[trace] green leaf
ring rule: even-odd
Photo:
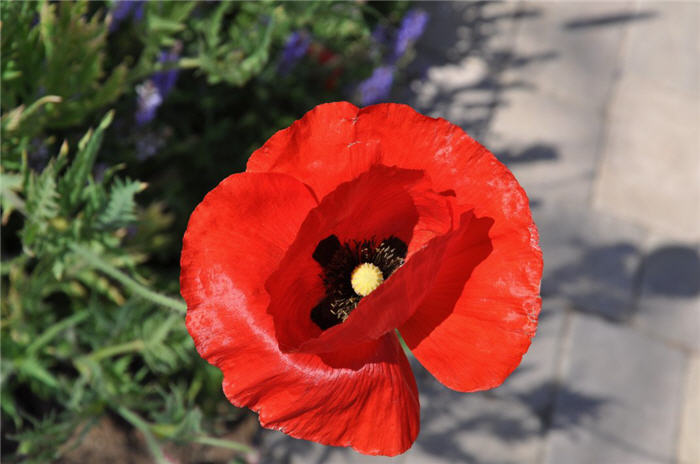
[[[110,124],[113,118],[114,112],[110,111],[104,117],[97,128],[94,132],[90,131],[81,139],[78,145],[79,150],[76,157],[68,168],[60,183],[61,190],[64,194],[63,200],[67,208],[75,208],[78,204],[93,167],[102,139],[104,131]]]
[[[56,378],[34,358],[22,359],[18,364],[18,371],[25,375],[35,379],[54,389],[59,388],[59,384]]]
[[[40,226],[43,231],[48,225],[47,221],[55,217],[59,214],[58,195],[53,162],[49,164],[40,175],[32,174],[29,179],[29,184],[26,190],[27,199],[26,202],[26,210],[28,215],[32,221]]]
[[[55,324],[46,330],[29,345],[26,349],[27,355],[32,356],[43,347],[64,330],[78,324],[84,320],[89,316],[89,312],[85,311],[81,311]]]
[[[146,188],[146,184],[141,182],[129,180],[130,179],[122,180],[117,178],[111,187],[107,204],[103,211],[98,217],[98,223],[105,228],[112,228],[123,227],[136,220],[136,215],[135,211],[136,205],[134,198],[135,194],[142,191]]]

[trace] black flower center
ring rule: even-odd
[[[320,276],[324,284],[326,294],[322,301],[311,310],[310,316],[313,322],[324,330],[343,322],[355,308],[363,297],[354,290],[351,282],[353,271],[365,262],[377,267],[381,272],[384,281],[404,263],[407,247],[403,241],[393,236],[387,238],[377,243],[374,238],[368,240],[348,242],[342,245],[336,235],[332,235],[319,242],[312,256],[322,267],[323,271]]]

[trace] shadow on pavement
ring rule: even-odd
[[[700,294],[700,257],[697,250],[676,244],[663,246],[656,249],[645,258],[643,266],[643,279],[645,292],[655,295],[675,297],[694,297]]]
[[[559,156],[555,148],[550,145],[544,144],[535,144],[521,150],[503,150],[495,154],[499,160],[508,166],[511,167],[516,164],[539,161],[553,161],[559,158]]]
[[[634,313],[639,295],[661,296],[673,299],[688,299],[700,295],[700,258],[697,250],[692,247],[678,244],[660,246],[644,256],[644,252],[635,243],[619,242],[611,244],[596,246],[581,245],[580,255],[568,264],[546,271],[542,286],[542,297],[558,296],[566,298],[575,310],[590,313],[594,313],[616,322],[626,321]]]
[[[564,29],[572,30],[596,27],[617,26],[626,23],[635,21],[652,19],[658,15],[655,11],[640,11],[642,12],[630,13],[623,13],[610,15],[582,18],[566,22],[563,26]]]
[[[536,62],[554,60],[558,55],[552,51],[528,55],[514,54],[512,45],[514,30],[510,27],[518,20],[526,21],[539,15],[539,9],[531,7],[493,4],[485,2],[466,3],[429,2],[416,4],[420,8],[425,9],[431,16],[426,33],[419,43],[417,57],[408,70],[407,79],[411,84],[406,86],[403,94],[397,95],[400,101],[408,102],[419,111],[425,114],[442,116],[459,125],[478,141],[484,135],[498,107],[507,104],[503,99],[503,91],[512,88],[528,88],[533,86],[529,82],[504,78],[508,71]]]

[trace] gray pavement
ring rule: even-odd
[[[442,3],[420,4],[432,17],[406,84],[394,97],[426,114],[450,119],[481,141],[512,169],[529,194],[544,253],[543,308],[537,335],[522,364],[501,387],[484,393],[459,394],[443,387],[415,362],[421,402],[421,433],[411,450],[395,459],[362,456],[349,450],[314,445],[273,432],[263,433],[264,462],[317,463],[530,463],[535,464],[700,463],[700,36],[700,2]]]

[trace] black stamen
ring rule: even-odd
[[[351,281],[351,272],[361,263],[372,263],[380,269],[385,280],[403,264],[407,249],[406,244],[398,238],[391,236],[378,244],[372,239],[341,244],[336,235],[332,235],[319,242],[312,256],[323,268],[322,278],[326,291],[326,297],[310,311],[311,320],[324,330],[344,321],[358,304],[362,297],[356,294],[352,288]]]
[[[329,299],[325,298],[316,306],[312,309],[311,314],[311,318],[313,322],[317,324],[323,331],[337,324],[337,316],[331,312],[331,304]]]
[[[330,262],[337,249],[341,247],[341,245],[336,235],[332,235],[320,241],[311,257],[323,267],[327,266]]]

